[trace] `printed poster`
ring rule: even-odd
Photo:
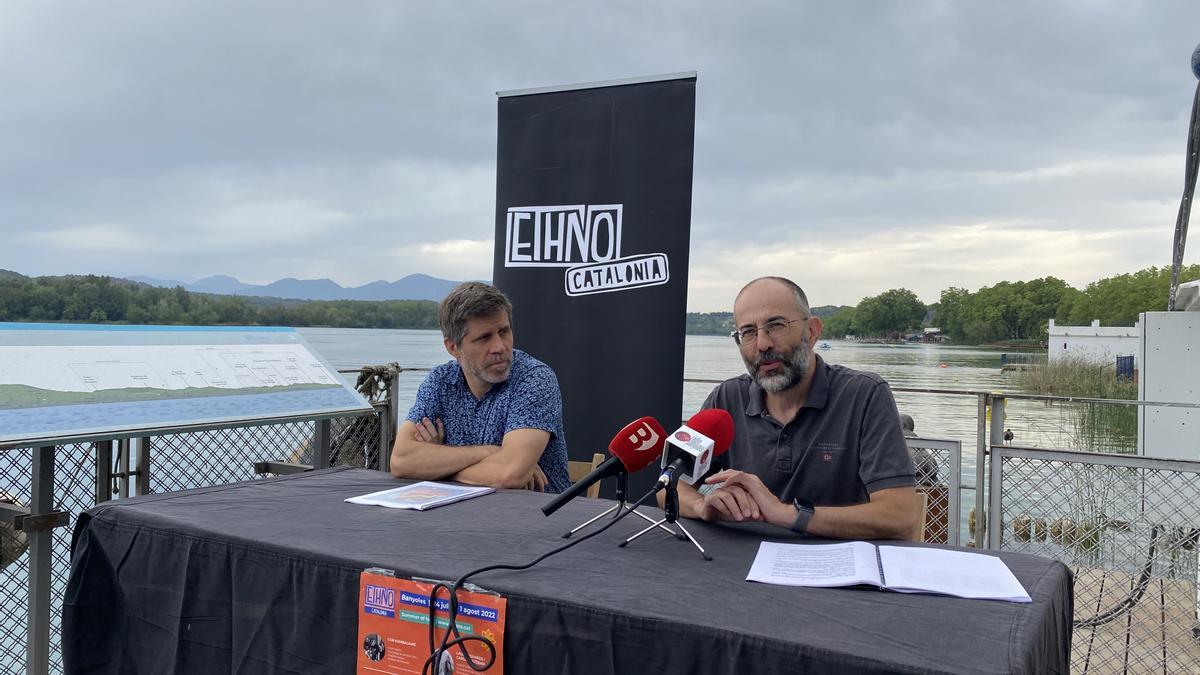
[[[357,642],[357,675],[419,675],[430,654],[428,627],[428,600],[434,584],[397,578],[376,570],[366,570],[361,574],[359,601],[360,615]],[[496,647],[496,658],[491,667],[482,672],[500,675],[504,672],[503,653],[506,599],[496,594],[460,590],[457,626],[461,637],[473,635],[487,638]],[[444,591],[437,600],[436,613],[437,629],[435,636],[439,645],[446,629],[449,602]],[[473,661],[480,667],[487,662],[488,650],[479,641],[468,641],[465,646]],[[465,661],[460,649],[454,647],[454,673],[476,673]],[[429,672],[446,672],[440,669]]]

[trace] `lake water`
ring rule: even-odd
[[[1015,391],[1011,376],[1000,373],[1001,350],[928,344],[886,345],[829,340],[829,349],[818,352],[826,361],[879,374],[894,387],[975,391]],[[299,328],[306,341],[336,368],[353,368],[396,361],[406,368],[428,368],[449,360],[438,331],[311,328]],[[963,445],[964,484],[971,485],[974,479],[977,398],[971,395],[895,393],[899,410],[914,417],[917,432],[922,436],[959,440]],[[730,338],[717,336],[687,336],[685,343],[685,380],[722,380],[746,372],[738,350]],[[698,409],[715,384],[707,382],[684,382],[681,419],[685,419]],[[1039,411],[1040,405],[1016,401],[1010,405],[1016,419],[1040,415],[1047,418],[1030,428],[1052,429],[1058,426],[1057,413]],[[409,408],[424,372],[402,373],[398,393],[401,416]]]

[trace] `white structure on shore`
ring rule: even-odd
[[[1090,326],[1056,326],[1054,319],[1049,319],[1047,349],[1050,363],[1065,357],[1081,358],[1100,363],[1113,363],[1118,356],[1135,355],[1135,364],[1140,364],[1141,321],[1137,322],[1131,327],[1101,327],[1098,320],[1093,320]]]

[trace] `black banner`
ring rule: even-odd
[[[695,112],[695,72],[672,76],[500,93],[498,105],[497,197],[494,281],[513,301],[515,345],[554,367],[563,392],[566,439],[571,460],[589,460],[594,452],[604,452],[615,433],[629,421],[652,414],[671,432],[681,419]],[[631,480],[631,499],[645,492],[657,474],[648,469]]]

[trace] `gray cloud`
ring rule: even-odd
[[[690,309],[727,309],[750,261],[800,280],[818,302],[854,303],[862,296],[904,284],[932,302],[940,289],[1053,274],[1076,284],[1169,261],[1170,238],[1181,187],[1186,124],[1194,83],[1187,66],[1200,20],[1200,4],[1177,2],[852,3],[784,2],[451,3],[6,3],[0,28],[0,266],[30,274],[86,273],[188,277],[230,274],[248,281],[327,276],[347,285],[423,272],[454,278],[490,277],[494,181],[496,90],[690,70],[699,71]]]

